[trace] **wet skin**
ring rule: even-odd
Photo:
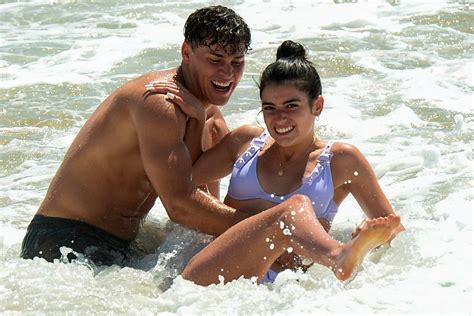
[[[225,205],[208,193],[198,189],[191,181],[192,162],[205,150],[217,143],[228,131],[221,112],[215,105],[222,105],[226,103],[242,76],[244,62],[242,53],[227,54],[217,47],[202,46],[193,49],[184,42],[182,52],[183,60],[179,74],[178,69],[149,73],[127,83],[109,96],[96,110],[81,129],[66,154],[64,160],[52,181],[38,212],[43,215],[80,220],[100,228],[122,239],[131,240],[137,235],[140,224],[159,196],[172,220],[183,225],[211,234],[217,235],[247,216]],[[204,108],[206,120],[200,121],[188,117],[162,94],[153,94],[146,90],[145,83],[156,81],[178,81],[192,93]]]

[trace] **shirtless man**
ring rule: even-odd
[[[96,110],[82,128],[66,153],[64,160],[52,181],[45,198],[29,226],[22,245],[21,257],[25,258],[42,257],[49,261],[61,257],[60,247],[64,246],[75,250],[67,255],[69,260],[76,258],[76,253],[81,253],[97,264],[112,264],[125,265],[132,254],[130,244],[136,236],[141,223],[159,196],[172,221],[208,234],[218,235],[247,216],[225,205],[209,193],[196,187],[191,180],[192,164],[202,151],[212,146],[226,134],[228,130],[222,115],[217,107],[227,103],[243,74],[245,54],[249,48],[251,37],[249,28],[242,18],[230,9],[220,6],[213,6],[197,10],[189,16],[185,26],[181,66],[170,70],[148,73],[125,84],[108,97]],[[144,85],[155,80],[162,81],[170,80],[186,91],[178,95],[150,94]],[[198,114],[207,119],[189,118],[170,99],[184,97],[186,103],[200,103],[204,111]],[[216,194],[219,189],[215,182],[210,191]]]

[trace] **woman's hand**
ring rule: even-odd
[[[167,99],[178,105],[183,112],[190,117],[195,119],[201,122],[205,122],[206,118],[206,112],[203,105],[201,101],[188,91],[181,83],[173,81],[153,81],[145,85],[145,88],[149,91],[153,93],[159,93],[166,94]]]

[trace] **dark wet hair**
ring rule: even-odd
[[[266,67],[261,76],[259,86],[261,96],[264,89],[267,85],[274,84],[281,84],[286,83],[295,85],[298,89],[307,94],[310,102],[322,94],[322,90],[321,81],[318,73],[313,64],[307,59],[305,49],[301,44],[290,40],[286,40],[278,47],[277,54],[277,60]]]
[[[193,12],[188,18],[184,27],[184,33],[185,41],[191,44],[192,49],[202,45],[211,46],[217,44],[228,53],[235,53],[241,51],[245,53],[250,49],[251,37],[250,29],[244,20],[231,9],[219,5],[215,6],[211,6],[199,9]]]

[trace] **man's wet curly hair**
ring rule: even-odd
[[[250,49],[251,35],[249,27],[244,20],[231,9],[218,5],[202,8],[197,10],[190,15],[187,20],[184,27],[184,33],[185,41],[191,44],[192,49],[204,44],[209,47],[217,44],[221,48],[228,53],[235,53],[241,51],[245,53]]]

